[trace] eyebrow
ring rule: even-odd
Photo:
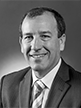
[[[49,31],[40,31],[39,34],[48,34],[46,33],[51,34],[53,34]]]
[[[32,35],[34,33],[25,33],[22,35]]]
[[[47,33],[52,35],[53,34],[49,31],[39,31],[40,36],[41,35],[44,34],[48,34]],[[29,33],[25,33],[22,35],[31,35],[35,34],[30,32]]]

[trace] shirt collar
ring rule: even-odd
[[[57,73],[59,68],[61,64],[61,57],[57,65],[47,74],[42,78],[40,80],[50,89],[53,81],[56,75],[56,73]],[[33,85],[35,81],[39,79],[35,76],[33,69],[32,72],[33,83]]]

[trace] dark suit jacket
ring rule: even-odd
[[[74,69],[69,66],[68,66],[63,60],[60,68],[52,84],[52,86],[47,100],[45,108],[81,108],[81,75],[80,73],[75,71]],[[31,75],[31,68],[29,67],[25,69],[18,72],[15,72],[10,74],[3,77],[1,83],[0,100],[0,108],[30,108],[29,105],[30,96],[31,92],[31,84],[32,80]]]

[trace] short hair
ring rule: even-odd
[[[64,33],[65,35],[66,26],[63,18],[58,12],[51,8],[43,7],[37,7],[39,8],[34,8],[28,11],[24,16],[21,21],[19,29],[20,35],[22,38],[22,31],[21,27],[23,22],[26,17],[31,18],[33,18],[41,15],[46,12],[50,12],[54,17],[55,18],[57,23],[58,37],[59,39]]]

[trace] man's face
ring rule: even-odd
[[[52,15],[51,13],[47,12],[43,14],[43,15],[35,17],[36,18],[25,18],[22,25],[22,31],[23,39],[22,37],[20,44],[21,42],[21,50],[25,57],[28,63],[34,71],[38,71],[40,75],[44,75],[43,76],[47,73],[56,65],[59,60],[60,56],[60,50],[63,50],[64,44],[62,41],[62,39],[58,38],[57,23],[55,19]]]

